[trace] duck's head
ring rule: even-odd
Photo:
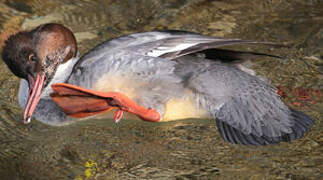
[[[24,122],[28,123],[40,99],[40,96],[43,90],[47,86],[54,76],[59,65],[64,63],[76,56],[77,47],[75,38],[72,32],[67,28],[58,24],[51,23],[38,26],[38,27],[30,31],[20,32],[9,37],[6,41],[2,53],[2,58],[9,68],[15,75],[28,81],[29,85],[29,95],[27,103],[24,110]]]

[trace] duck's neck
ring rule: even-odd
[[[48,99],[51,97],[49,96],[52,91],[51,85],[57,83],[67,82],[66,81],[67,79],[70,75],[76,62],[77,62],[79,58],[78,56],[76,57],[71,59],[66,62],[67,63],[61,64],[59,65],[55,74],[53,78],[49,83],[43,90],[43,91],[41,95],[41,99]],[[20,84],[18,96],[18,100],[21,107],[24,108],[27,102],[27,101],[29,94],[29,88],[28,83],[25,79],[21,79]]]
[[[76,57],[71,59],[66,62],[67,63],[61,64],[59,65],[53,78],[49,83],[44,89],[42,93],[41,98],[50,98],[49,94],[53,92],[51,86],[52,85],[57,83],[61,83],[66,82],[66,81],[70,75],[72,71],[75,64],[78,60],[79,59],[78,56]]]

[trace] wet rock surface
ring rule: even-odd
[[[112,120],[90,120],[63,127],[50,127],[34,121],[27,126],[21,122],[22,112],[17,103],[17,93],[19,80],[13,76],[1,60],[0,63],[0,179],[208,179],[322,179],[322,154],[323,148],[322,117],[323,111],[322,78],[323,62],[322,58],[323,40],[323,6],[320,0],[301,1],[259,0],[244,1],[240,0],[218,1],[196,0],[169,0],[151,1],[145,0],[123,1],[103,0],[91,1],[85,0],[73,1],[57,0],[42,1],[34,0],[22,1],[6,0],[0,2],[0,47],[8,35],[20,30],[29,29],[46,22],[55,22],[64,24],[76,34],[81,54],[107,39],[131,33],[156,29],[175,29],[199,32],[207,35],[286,43],[291,46],[287,48],[274,48],[266,46],[249,46],[242,49],[279,55],[287,58],[283,60],[260,57],[253,60],[253,66],[259,75],[267,78],[284,93],[283,99],[290,107],[303,111],[316,119],[316,123],[310,132],[302,139],[290,143],[261,147],[238,146],[226,143],[222,140],[213,121],[192,119],[185,121],[165,123],[151,123],[123,120],[118,124],[114,124]],[[243,47],[232,47],[237,50]]]

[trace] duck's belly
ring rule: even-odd
[[[173,98],[169,100],[166,104],[165,112],[161,121],[169,121],[185,119],[194,118],[201,118],[206,119],[210,118],[210,117],[209,113],[205,110],[201,108],[197,107],[196,103],[190,95],[190,93],[187,93],[185,98]]]
[[[163,114],[161,114],[161,122],[171,121],[178,120],[193,118],[210,118],[209,113],[205,110],[196,106],[197,103],[194,100],[191,92],[187,91],[183,97],[184,98],[171,98],[166,102],[165,106],[165,110]],[[123,94],[127,96],[132,99],[138,98],[136,95],[138,90],[143,87],[145,83],[139,80],[130,79],[128,78],[114,75],[109,77],[103,77],[95,83],[93,90],[104,92],[118,92]],[[113,118],[114,110],[107,112],[103,113],[96,116],[98,118]],[[125,113],[124,119],[140,119],[134,115],[129,113]]]

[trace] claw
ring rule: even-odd
[[[123,110],[117,109],[114,114],[113,120],[114,118],[115,123],[117,123],[122,119],[124,112]]]

